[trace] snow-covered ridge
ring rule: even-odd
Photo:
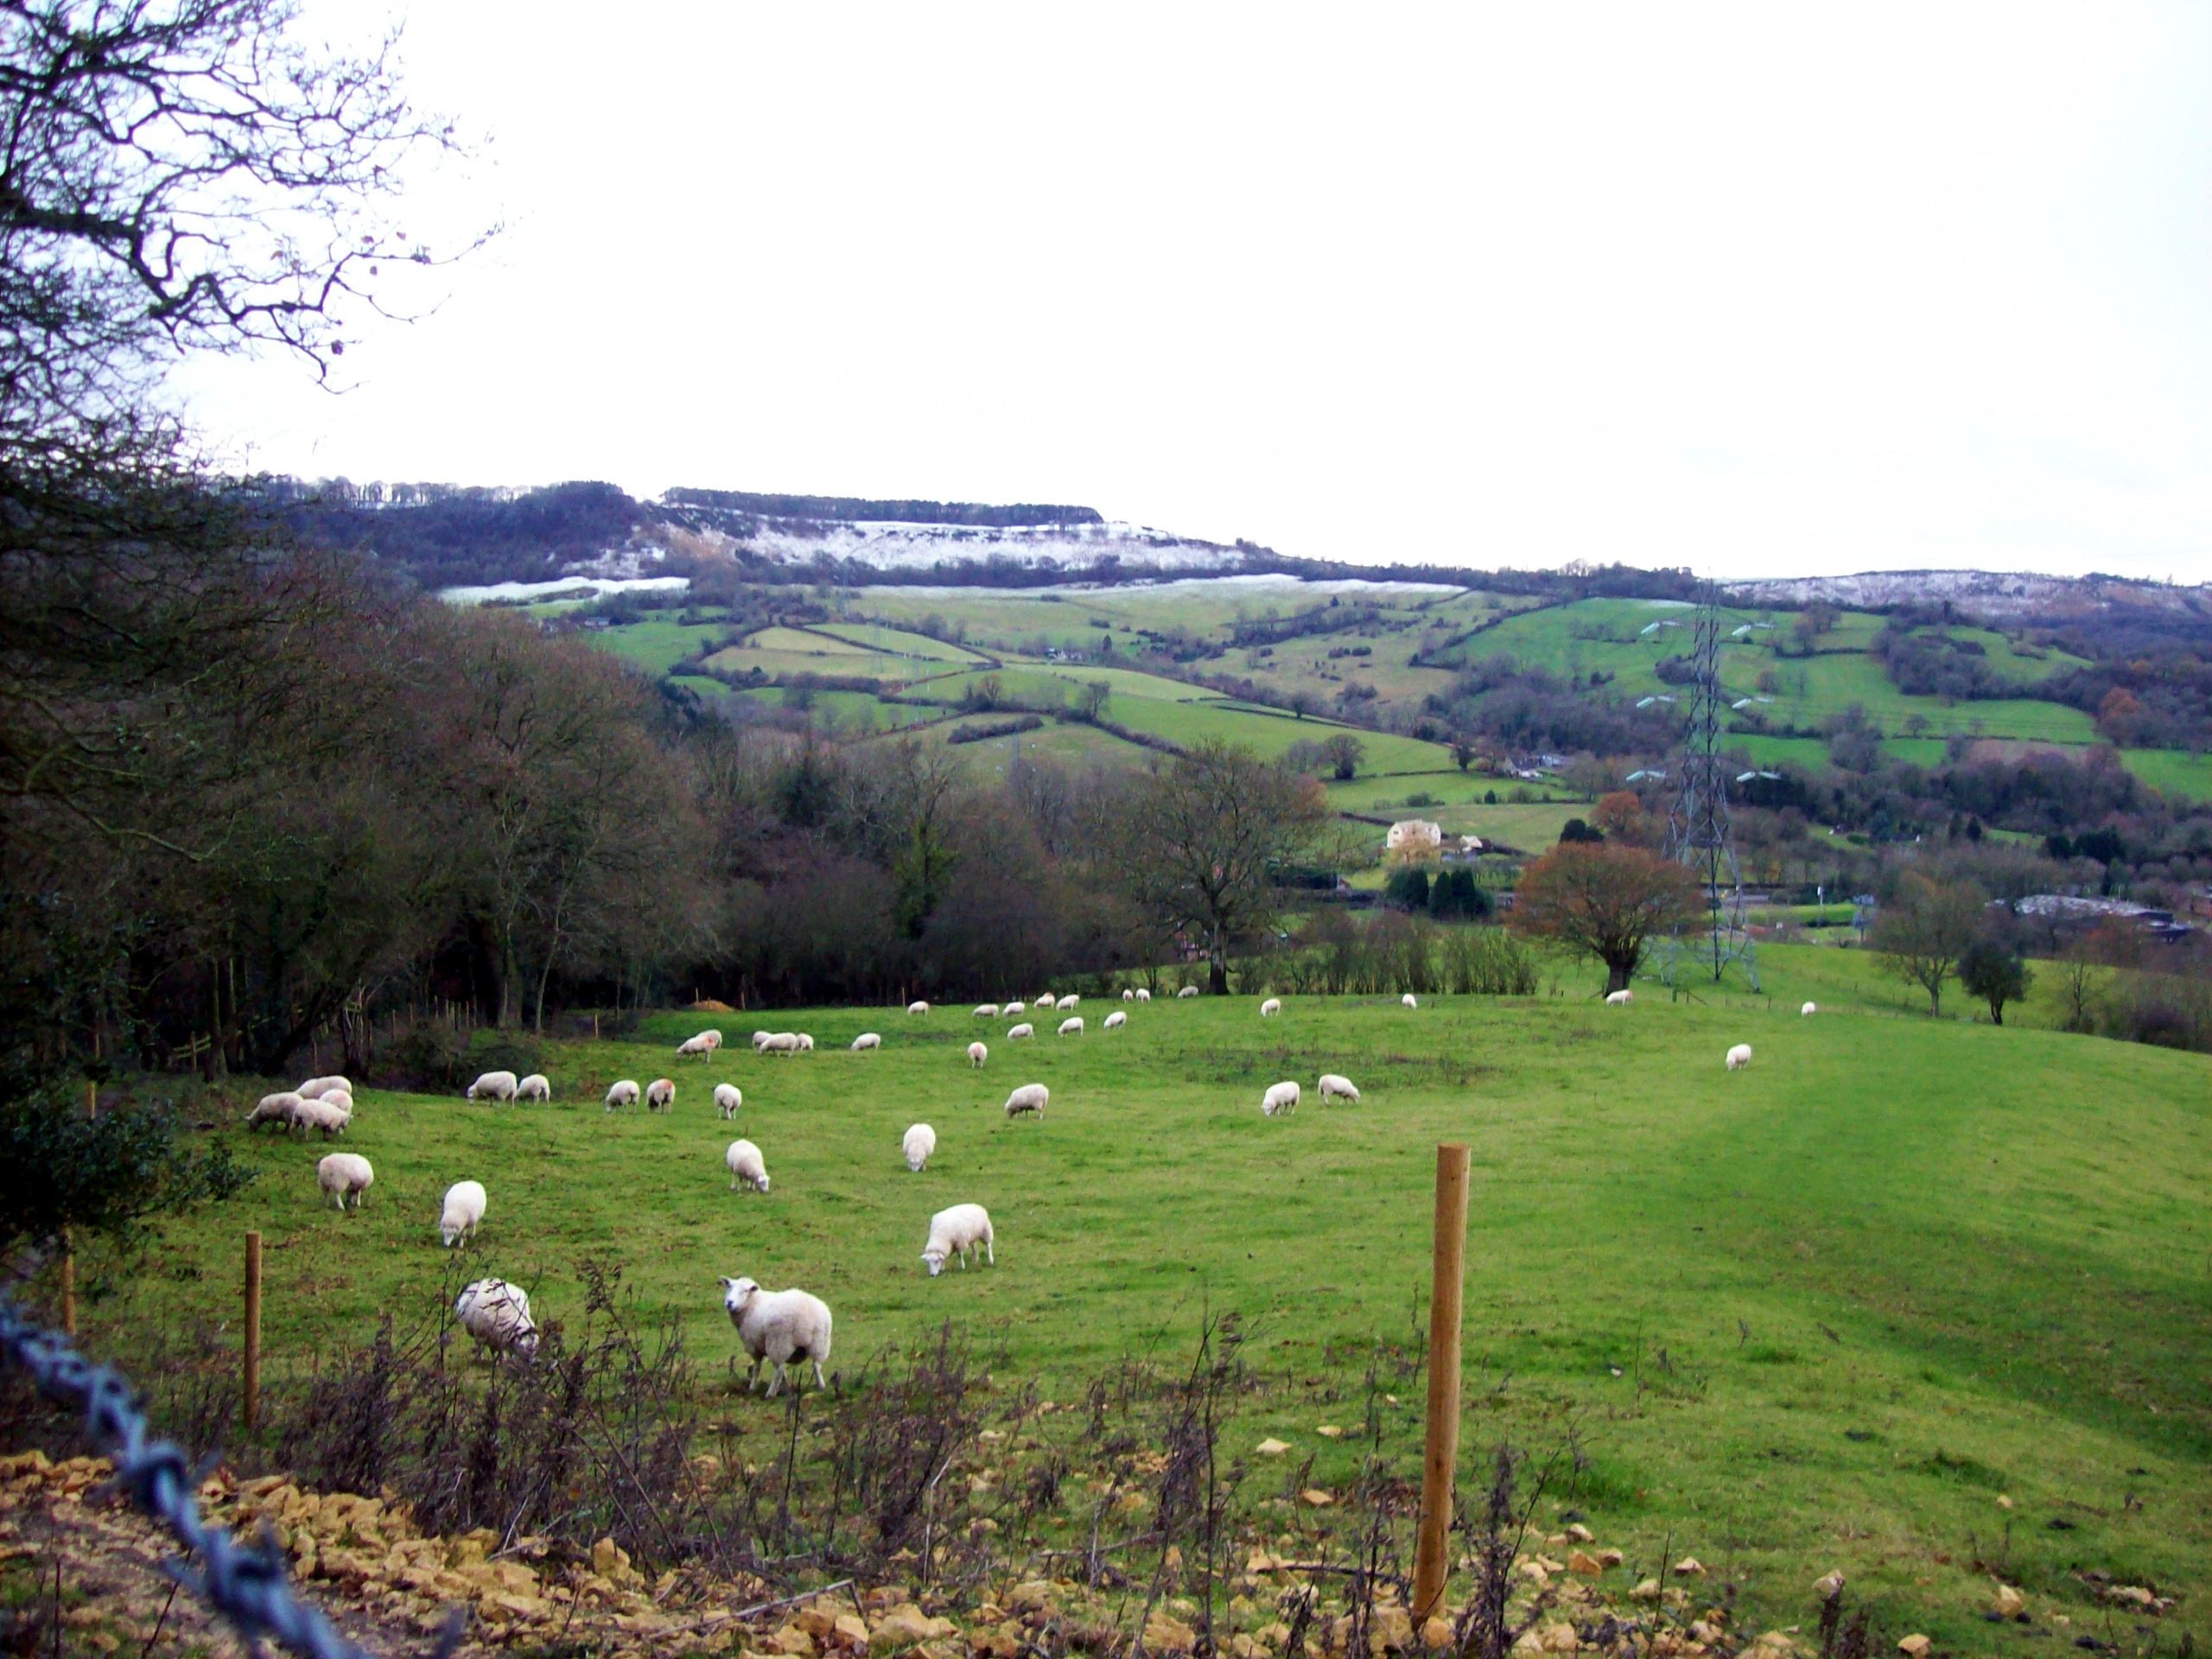
[[[780,562],[803,563],[825,555],[887,569],[927,569],[941,563],[985,563],[996,558],[1023,566],[1052,563],[1086,568],[1108,556],[1169,569],[1215,570],[1234,568],[1243,561],[1239,550],[1125,522],[998,526],[878,521],[772,518],[762,520],[743,543],[757,554]]]
[[[2199,612],[2212,605],[2212,584],[2172,585],[2104,576],[2072,577],[1967,570],[1864,572],[1847,575],[1775,579],[1726,584],[1732,597],[1753,603],[1798,607],[1821,600],[1853,609],[1948,601],[1960,610],[1993,619],[2119,607]]]
[[[437,597],[452,604],[472,605],[497,601],[530,600],[555,593],[569,594],[589,589],[592,598],[624,591],[686,589],[691,579],[685,575],[613,578],[581,574],[556,580],[531,582],[512,581],[495,583],[451,587],[438,590]]]

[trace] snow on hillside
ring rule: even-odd
[[[940,563],[1006,561],[1027,567],[1050,563],[1085,568],[1107,556],[1171,569],[1215,570],[1236,567],[1243,558],[1238,550],[1123,522],[999,527],[882,521],[766,519],[748,540],[755,551],[780,561],[802,564],[824,554],[887,569],[926,569]]]
[[[1968,570],[1870,572],[1847,575],[1776,579],[1728,584],[1732,597],[1755,603],[1798,607],[1818,600],[1854,609],[1948,601],[1961,611],[1993,619],[2119,607],[2177,611],[2199,610],[2212,603],[2212,584],[2185,587],[2100,576],[2080,578]]]

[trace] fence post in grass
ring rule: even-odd
[[[60,1268],[60,1319],[63,1334],[73,1338],[78,1332],[75,1264],[72,1241],[66,1229],[61,1236],[61,1255]]]
[[[260,1326],[262,1296],[262,1237],[258,1230],[249,1230],[245,1235],[244,1294],[244,1334],[242,1411],[244,1425],[249,1432],[257,1427],[261,1351]]]
[[[1453,1486],[1460,1419],[1464,1257],[1469,1196],[1469,1147],[1446,1142],[1437,1147],[1426,1444],[1412,1614],[1416,1624],[1440,1611],[1448,1568],[1448,1537],[1453,1510]]]

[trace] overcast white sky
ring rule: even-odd
[[[1491,564],[1618,559],[1736,575],[1956,565],[2212,580],[2212,6],[2122,3],[1363,8],[547,4],[307,0],[309,28],[342,35],[397,16],[416,99],[489,136],[479,163],[417,181],[408,229],[502,219],[505,235],[450,276],[442,308],[413,327],[376,328],[347,360],[359,384],[333,398],[280,361],[195,369],[187,383],[200,421],[251,464],[314,476],[518,483],[606,477],[648,496],[671,486],[1089,504],[1113,517],[1311,556]]]

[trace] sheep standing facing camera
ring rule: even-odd
[[[918,1122],[910,1126],[902,1138],[902,1153],[911,1172],[918,1173],[923,1173],[936,1148],[937,1136],[933,1128],[926,1123]]]
[[[767,1293],[753,1278],[722,1278],[726,1310],[753,1364],[747,1383],[748,1393],[757,1389],[763,1362],[774,1366],[767,1394],[772,1398],[788,1380],[787,1366],[794,1362],[812,1363],[818,1388],[827,1387],[822,1364],[830,1355],[834,1321],[830,1308],[823,1300],[798,1288]]]

